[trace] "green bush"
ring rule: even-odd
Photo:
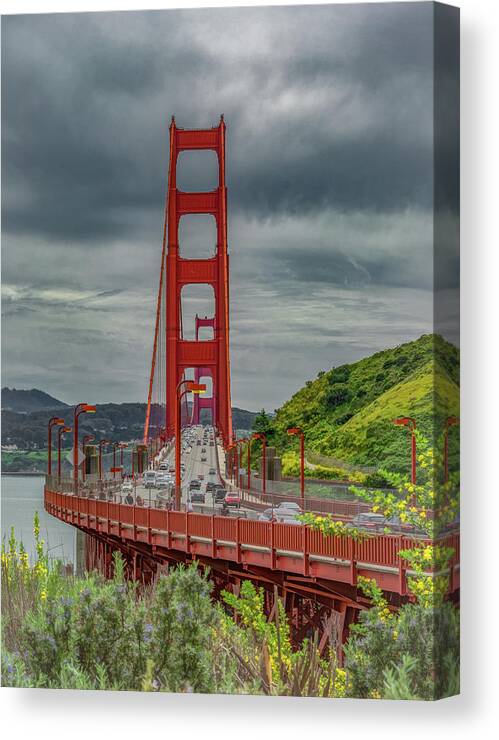
[[[397,615],[375,608],[362,611],[359,623],[352,628],[352,633],[344,647],[348,696],[364,698],[372,697],[377,698],[385,696],[386,670],[391,668],[397,671],[402,668],[406,655],[411,659],[411,685],[414,698],[432,700],[456,694],[456,675],[458,683],[459,663],[459,611],[451,602],[445,602],[432,610],[419,603],[403,605]]]

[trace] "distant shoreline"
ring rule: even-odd
[[[36,477],[44,477],[46,473],[40,472],[26,471],[4,472],[2,471],[1,475],[2,477],[7,476],[20,476],[27,477],[25,476]]]

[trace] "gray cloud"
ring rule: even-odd
[[[432,3],[74,14],[5,17],[2,24],[2,166],[4,382],[35,385],[75,401],[82,389],[94,396],[97,382],[102,401],[144,398],[152,336],[168,156],[168,122],[174,112],[181,127],[211,126],[224,111],[228,126],[228,181],[234,402],[253,407],[290,392],[321,367],[347,361],[431,329],[431,313],[422,309],[432,287]],[[184,189],[208,189],[214,168],[186,156],[179,173]],[[211,239],[197,226],[184,236],[198,249],[212,249]],[[269,394],[267,377],[278,373],[279,362],[287,369],[281,393]],[[451,192],[448,208],[449,240],[456,234],[457,195]],[[456,288],[457,268],[450,254],[442,266],[450,288]],[[455,151],[450,145],[443,154],[451,164]],[[266,352],[281,353],[268,363]]]

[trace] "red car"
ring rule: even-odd
[[[236,491],[226,492],[225,498],[225,502],[227,505],[238,506],[238,508],[241,504],[241,494]]]

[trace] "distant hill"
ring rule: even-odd
[[[248,411],[234,407],[232,409],[232,414],[233,426],[234,430],[238,429],[251,430],[253,425],[254,420],[258,413]]]
[[[416,419],[418,428],[434,445],[442,431],[445,417],[459,414],[459,350],[438,335],[424,335],[417,340],[380,352],[352,364],[340,366],[319,374],[315,380],[309,381],[278,410],[271,423],[270,441],[281,450],[291,448],[294,442],[286,434],[287,427],[298,426],[304,430],[308,449],[325,456],[355,464],[389,468],[393,470],[407,470],[409,441],[407,432],[393,424],[393,419],[400,416],[411,416]],[[458,434],[452,434],[451,455],[457,455]]]
[[[1,404],[2,410],[13,411],[19,413],[30,413],[34,411],[46,409],[55,409],[69,406],[67,404],[37,389],[25,390],[18,390],[14,388],[3,387],[1,393]]]
[[[64,419],[66,424],[71,426],[73,421],[73,408],[39,390],[18,390],[5,388],[2,393],[2,444],[8,446],[14,445],[23,450],[42,450],[46,448],[47,440],[47,422],[50,417],[56,415]],[[85,414],[80,417],[79,427],[81,437],[86,434],[94,434],[97,439],[107,438],[113,441],[132,441],[142,439],[146,410],[146,403],[97,404],[95,414]],[[250,429],[255,413],[235,408],[233,412],[234,428]],[[68,434],[63,442],[63,446],[72,446],[72,437]],[[4,470],[7,458],[4,455]]]

